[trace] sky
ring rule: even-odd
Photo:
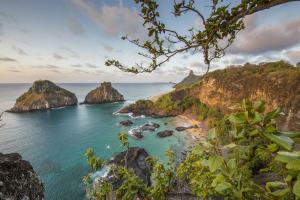
[[[122,36],[127,35],[133,38],[146,39],[146,32],[142,25],[142,21],[138,14],[140,8],[131,0],[0,0],[0,83],[29,83],[35,80],[46,79],[61,83],[74,82],[100,82],[104,81],[119,82],[178,82],[192,70],[197,74],[205,73],[206,68],[201,54],[191,55],[187,53],[179,55],[152,73],[140,74],[132,74],[123,72],[113,67],[104,66],[105,60],[115,58],[128,65],[136,63],[145,62],[144,58],[138,55],[139,49],[126,41],[121,40]],[[219,69],[232,65],[243,64],[247,62],[256,63],[280,60],[282,59],[294,64],[300,61],[300,2],[290,2],[249,16],[245,18],[246,29],[240,32],[235,42],[226,52],[226,56],[212,63],[212,70]],[[198,17],[192,14],[178,18],[174,18],[171,12],[173,0],[158,0],[161,19],[168,27],[184,34],[190,27],[201,28]],[[206,17],[209,12],[209,0],[197,0],[197,6]],[[225,3],[237,4],[238,0],[225,0]]]

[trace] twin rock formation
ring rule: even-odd
[[[17,99],[15,105],[7,112],[17,112],[15,113],[23,112],[27,112],[39,110],[45,110],[53,108],[57,108],[61,107],[77,105],[78,101],[74,93],[71,92],[58,86],[52,82],[47,80],[40,80],[34,82],[31,88]],[[116,102],[124,101],[124,97],[117,90],[112,87],[111,83],[107,82],[103,82],[100,86],[88,93],[85,99],[84,104],[96,104]]]

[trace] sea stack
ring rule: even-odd
[[[93,90],[89,92],[85,98],[84,104],[99,104],[106,103],[119,102],[124,101],[124,97],[114,88],[112,86],[110,82],[102,82],[100,86]]]
[[[40,80],[34,82],[31,88],[17,99],[15,104],[13,108],[12,108],[7,112],[26,112],[40,110],[46,110],[46,109],[62,107],[67,106],[77,105],[77,99],[74,93],[71,92],[58,86],[52,82],[48,80]]]

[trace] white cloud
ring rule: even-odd
[[[121,4],[117,5],[104,5],[99,9],[93,4],[88,0],[71,0],[71,2],[81,10],[85,12],[92,21],[105,33],[110,36],[118,36],[127,34],[132,37],[145,37],[145,31],[142,25],[142,20],[136,11],[132,10],[125,6]]]

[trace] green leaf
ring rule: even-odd
[[[293,146],[294,142],[291,138],[284,136],[278,136],[273,134],[267,133],[263,133],[264,136],[273,142],[277,144],[285,149],[289,151],[291,151]]]
[[[266,190],[269,192],[271,192],[277,189],[284,189],[282,188],[286,185],[284,183],[277,181],[273,181],[275,182],[267,182],[266,185]]]
[[[223,164],[223,158],[220,156],[210,156],[208,160],[208,165],[209,169],[211,172],[215,172],[216,170],[220,169]]]
[[[235,124],[241,124],[245,123],[245,121],[244,117],[242,113],[238,113],[236,114],[232,114],[228,117],[229,121]]]
[[[263,119],[261,115],[257,112],[255,112],[254,117],[252,121],[252,124],[256,124],[261,122]]]
[[[261,113],[264,112],[265,108],[265,103],[267,102],[262,101],[258,101],[254,103],[254,108],[256,111]]]
[[[222,182],[218,184],[215,188],[216,191],[221,194],[224,194],[226,191],[227,190],[233,187],[232,186],[230,183],[226,182]]]
[[[286,136],[292,138],[300,137],[300,132],[277,132],[280,134],[284,136]]]
[[[269,145],[268,144],[268,148],[272,153],[277,151],[279,148],[279,146],[277,144],[273,143]]]
[[[225,148],[230,149],[237,147],[238,146],[234,143],[230,143],[230,144],[224,146]]]
[[[293,187],[293,192],[299,199],[300,197],[300,180],[298,175],[298,179],[295,183]]]
[[[287,163],[286,168],[290,170],[300,170],[300,159],[298,160],[292,160]]]
[[[271,193],[273,196],[278,197],[283,197],[289,193],[291,191],[287,188],[283,189],[277,190]]]
[[[277,156],[274,158],[278,161],[285,163],[287,163],[293,160],[300,160],[300,151],[290,152],[283,151],[279,151],[278,153],[277,151]]]
[[[215,139],[217,135],[216,133],[216,129],[214,128],[210,129],[209,128],[208,135],[208,139],[211,140]]]
[[[265,115],[264,122],[265,123],[269,122],[270,120],[276,118],[280,112],[280,108],[278,108],[274,110],[273,111],[269,112]]]

